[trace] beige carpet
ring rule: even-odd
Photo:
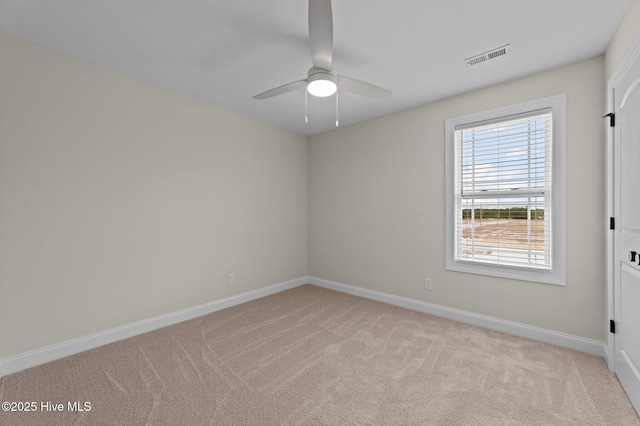
[[[427,315],[307,285],[5,377],[0,381],[0,401],[37,402],[37,412],[0,412],[0,425],[435,425],[640,425],[640,421],[618,382],[600,358]],[[68,402],[90,402],[90,410],[70,412]],[[42,411],[42,402],[63,403],[63,411]]]

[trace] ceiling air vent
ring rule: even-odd
[[[492,60],[505,55],[510,52],[510,44],[505,45],[480,54],[474,56],[469,58],[465,59],[466,65],[469,67],[485,62]]]

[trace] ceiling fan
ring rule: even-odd
[[[309,69],[307,78],[286,84],[269,90],[254,96],[255,99],[262,100],[281,95],[305,87],[308,93],[317,97],[325,97],[333,95],[338,90],[351,92],[363,96],[374,98],[382,98],[390,96],[392,92],[376,85],[352,78],[336,74],[332,68],[333,46],[333,29],[331,0],[309,0],[309,41],[313,66]]]

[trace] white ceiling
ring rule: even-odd
[[[254,100],[252,96],[277,86],[306,77],[311,61],[307,40],[307,0],[0,0],[0,30],[102,66],[305,135],[317,134],[335,127],[335,98],[322,99],[309,97],[309,124],[304,122],[304,89],[266,100]],[[334,67],[337,73],[377,84],[395,92],[389,99],[371,99],[348,93],[340,93],[340,125],[344,126],[482,87],[596,56],[604,52],[630,0],[333,0],[334,32]],[[465,58],[511,43],[511,53],[496,60],[472,67],[466,67]]]

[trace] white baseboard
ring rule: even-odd
[[[545,329],[421,301],[314,277],[302,277],[297,279],[276,284],[259,289],[129,324],[9,357],[0,360],[0,377],[11,374],[68,356],[141,334],[188,320],[309,283],[318,286],[441,317],[502,332],[552,344],[602,357],[606,359],[606,343]]]
[[[188,308],[96,333],[5,358],[0,360],[0,377],[17,372],[68,356],[131,337],[191,319],[286,290],[308,283],[308,276],[272,285],[255,290]]]
[[[606,360],[607,348],[604,342],[589,339],[515,322],[452,308],[372,290],[314,277],[308,277],[308,282],[314,285],[350,294],[433,315],[477,326],[559,346],[602,357]]]

